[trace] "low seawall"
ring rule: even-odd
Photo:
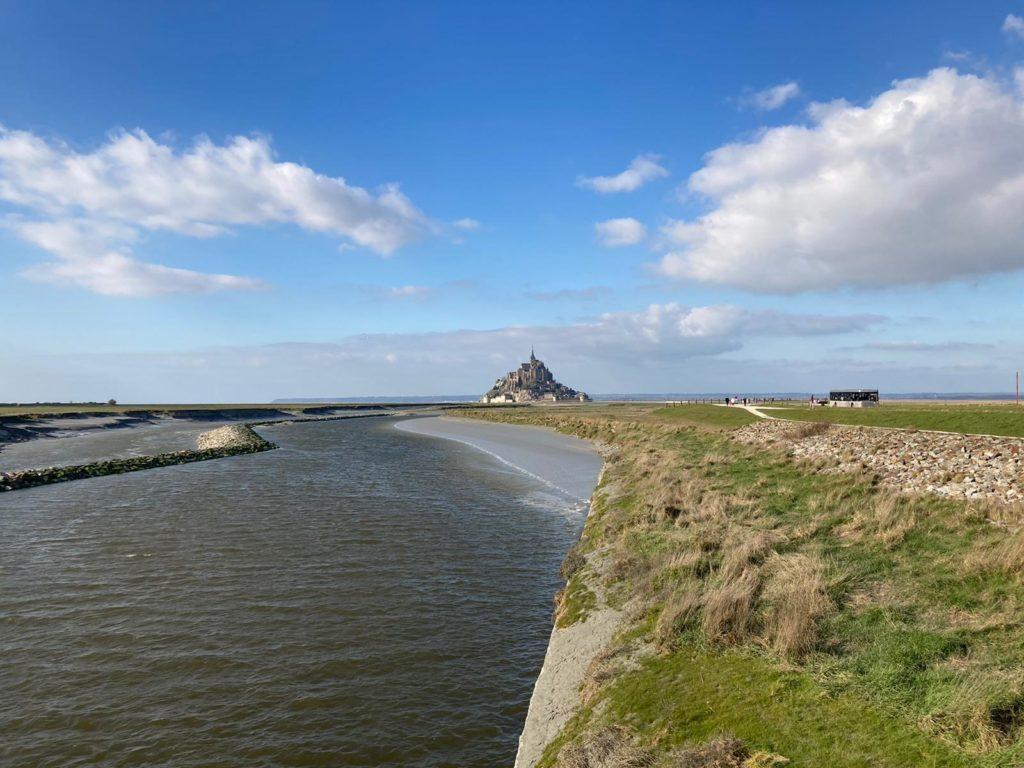
[[[248,425],[229,425],[202,434],[197,438],[197,449],[172,452],[146,456],[107,460],[79,465],[17,471],[9,473],[0,473],[0,492],[18,490],[56,483],[101,476],[118,474],[271,450],[278,447],[261,437]]]
[[[108,458],[102,453],[96,456],[57,466],[47,466],[42,462],[7,471],[0,471],[0,492],[15,490],[60,482],[149,469],[263,451],[277,447],[254,432],[252,427],[389,416],[395,413],[388,411],[375,411],[367,413],[349,413],[342,415],[307,417],[285,417],[225,425],[196,435],[195,449],[166,450],[153,454]],[[125,429],[145,429],[154,422],[142,420],[128,424],[119,423],[114,427],[96,427],[97,431],[112,428]],[[25,441],[43,436],[36,432],[23,437]],[[63,437],[45,439],[58,442],[75,438]]]

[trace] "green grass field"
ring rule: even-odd
[[[743,426],[758,420],[756,416],[741,408],[736,408],[702,404],[687,404],[683,405],[657,408],[650,412],[650,417],[655,420],[666,423],[700,426],[724,429],[730,429]]]
[[[1024,437],[1024,407],[1018,407],[1012,404],[971,404],[947,403],[925,404],[894,403],[886,403],[874,408],[811,408],[807,406],[764,410],[765,414],[785,419],[880,427],[911,428],[977,434]]]

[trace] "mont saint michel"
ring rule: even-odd
[[[532,348],[529,361],[523,363],[516,369],[499,378],[491,389],[481,397],[481,403],[510,403],[571,401],[586,402],[591,398],[584,392],[575,390],[557,381],[544,363],[537,359]]]

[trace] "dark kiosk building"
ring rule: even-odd
[[[833,407],[869,407],[877,405],[879,401],[879,394],[878,390],[872,389],[859,389],[855,390],[834,390],[829,392],[829,399],[828,404]]]

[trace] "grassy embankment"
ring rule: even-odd
[[[545,753],[540,765],[585,768],[604,766],[768,766],[851,768],[978,766],[988,768],[1024,765],[1024,533],[1018,532],[1018,511],[930,497],[898,497],[877,488],[870,477],[820,473],[781,454],[731,441],[727,430],[739,411],[697,406],[663,409],[628,406],[473,412],[480,418],[549,426],[609,445],[606,470],[577,552],[567,558],[568,584],[557,613],[562,626],[584,618],[594,598],[584,572],[576,570],[582,553],[608,560],[603,591],[628,617],[613,646],[590,670],[577,715]]]
[[[907,404],[894,402],[885,403],[873,408],[811,408],[806,406],[774,409],[768,408],[762,412],[775,417],[794,420],[881,427],[909,428],[978,434],[1024,437],[1024,407],[1018,407],[1012,404]]]

